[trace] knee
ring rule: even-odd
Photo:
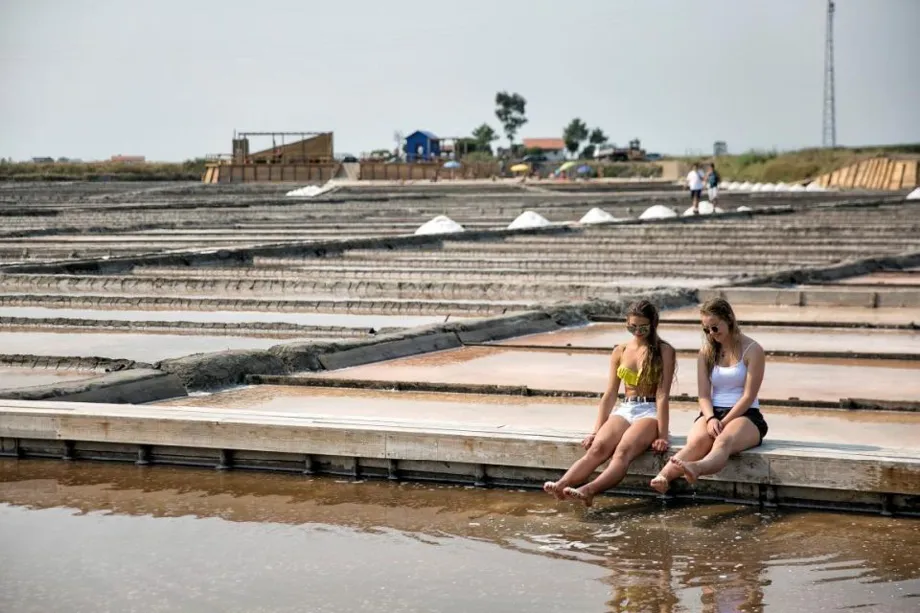
[[[611,450],[609,445],[594,443],[589,449],[586,454],[586,456],[602,461],[610,457],[613,451]]]
[[[628,444],[618,446],[612,455],[616,459],[624,461],[629,461],[641,454],[642,450],[633,445]]]

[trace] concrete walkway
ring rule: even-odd
[[[0,401],[0,449],[6,455],[122,460],[231,468],[236,466],[398,478],[423,478],[514,485],[537,485],[542,479],[556,477],[584,452],[578,442],[592,418],[592,404],[525,399],[446,397],[420,395],[256,388],[158,406]],[[839,417],[786,415],[770,413],[775,434],[766,445],[736,457],[722,474],[698,483],[697,494],[757,503],[803,505],[909,513],[920,512],[920,416],[863,414],[855,421]],[[647,453],[634,463],[627,487],[652,493],[642,486],[659,469],[664,458]],[[692,416],[692,409],[675,409],[674,429],[685,429]],[[674,493],[686,491],[678,483]]]

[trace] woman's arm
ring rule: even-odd
[[[661,346],[662,366],[662,374],[656,390],[656,404],[658,424],[658,434],[656,440],[652,444],[653,451],[664,453],[669,447],[669,400],[675,369],[676,357],[674,348],[668,344],[662,342]]]
[[[708,433],[714,438],[721,432],[722,424],[718,419],[714,419],[714,413],[712,401],[712,385],[705,354],[701,350],[698,357],[697,371],[698,385],[698,401],[703,418],[705,419]]]
[[[617,372],[623,351],[621,347],[617,346],[611,354],[610,365],[607,388],[601,398],[599,405],[598,414],[593,431],[596,434],[607,420],[616,402],[620,384],[620,380]]]
[[[755,343],[750,348],[746,359],[747,372],[743,394],[722,420],[723,425],[743,415],[757,398],[763,379],[765,368],[765,355],[762,347]]]
[[[617,372],[623,351],[619,345],[612,351],[610,362],[610,368],[607,387],[601,398],[599,403],[598,414],[592,433],[583,440],[582,444],[585,449],[589,449],[593,441],[594,437],[607,420],[617,399],[620,382]]]

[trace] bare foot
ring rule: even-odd
[[[650,487],[657,491],[661,494],[665,494],[669,488],[669,482],[663,475],[659,474],[650,481]]]
[[[576,499],[582,502],[587,507],[591,507],[593,504],[594,495],[588,491],[584,491],[584,486],[581,488],[576,488],[566,487],[563,491],[564,495],[568,498]]]
[[[558,500],[564,500],[565,498],[563,491],[564,487],[560,487],[560,482],[546,481],[543,486],[544,491],[554,496]]]
[[[684,477],[692,486],[696,484],[698,477],[698,471],[694,468],[695,462],[685,462],[675,457],[673,457],[669,460],[679,467]]]

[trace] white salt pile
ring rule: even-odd
[[[322,186],[314,185],[310,185],[287,192],[285,196],[302,197],[314,197],[322,194],[332,189],[332,186],[327,184]]]
[[[775,186],[775,190],[773,191],[781,192],[785,192],[789,191],[790,187],[786,184],[783,182],[778,182]]]
[[[920,200],[920,187],[918,187],[908,194],[905,198],[907,200]]]
[[[464,232],[464,227],[448,217],[443,215],[438,215],[418,228],[415,232],[416,235],[438,234],[445,233]]]
[[[708,215],[708,214],[719,213],[724,212],[721,208],[712,206],[714,205],[709,201],[704,200],[699,202],[699,214]],[[684,211],[683,216],[689,216],[694,215],[693,209],[694,208],[690,207]]]
[[[760,183],[755,183],[750,187],[750,191],[754,192],[758,192],[762,191],[763,187],[764,184]]]
[[[799,184],[795,184],[795,185],[790,186],[788,191],[793,192],[802,192],[806,191],[806,189],[803,185]]]
[[[547,219],[535,212],[528,210],[521,214],[512,222],[508,225],[508,229],[517,229],[541,227],[547,226],[552,224]]]
[[[595,207],[586,213],[578,222],[582,224],[591,224],[607,222],[621,221],[620,219],[615,217],[611,214],[599,208]]]
[[[809,192],[822,192],[827,191],[826,189],[816,182],[812,182],[806,186],[805,190]]]
[[[766,183],[761,186],[761,187],[760,191],[765,192],[775,192],[776,190],[776,185],[772,183]]]
[[[666,206],[658,204],[648,208],[639,217],[639,219],[661,219],[677,217],[677,213]]]
[[[737,187],[738,192],[739,191],[749,191],[753,188],[753,184],[749,182],[745,182],[741,184]]]
[[[746,206],[742,205],[744,206],[738,206],[736,210],[740,212],[745,212],[753,210],[750,207]]]
[[[727,191],[734,191],[738,189],[739,185],[739,183],[734,181],[731,181],[719,186],[723,189]]]

